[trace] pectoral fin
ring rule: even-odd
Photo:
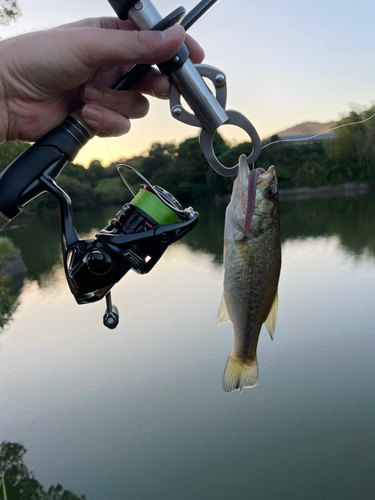
[[[226,322],[230,322],[231,321],[229,315],[226,304],[224,294],[223,294],[218,313],[217,320],[218,325],[220,325]]]
[[[270,335],[272,341],[274,337],[278,306],[278,295],[277,291],[269,314],[264,324],[265,324],[266,327]]]

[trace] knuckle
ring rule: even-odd
[[[158,32],[154,32],[142,30],[143,31],[136,31],[136,38],[139,49],[139,55],[143,61],[147,61],[154,56],[155,51],[158,45],[157,39],[158,41]]]

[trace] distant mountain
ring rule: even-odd
[[[316,122],[306,122],[298,124],[292,127],[286,129],[277,133],[278,136],[282,138],[284,137],[291,136],[295,137],[298,136],[311,136],[323,132],[332,128],[336,125],[336,122],[332,121],[324,123]]]

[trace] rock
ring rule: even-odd
[[[3,259],[4,265],[1,270],[2,275],[8,274],[14,277],[26,273],[27,269],[22,258],[20,254],[16,253],[12,253],[4,256]]]

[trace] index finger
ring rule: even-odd
[[[56,30],[68,28],[76,28],[89,27],[105,29],[111,29],[126,30],[131,31],[135,29],[134,25],[128,20],[123,21],[116,17],[102,17],[98,18],[88,18],[70,23],[65,24],[52,28]]]
[[[155,68],[151,68],[149,72],[140,79],[132,88],[142,93],[165,99],[168,98],[171,85],[167,75],[163,75]],[[194,65],[202,62],[204,58],[204,51],[196,41],[187,34],[185,41],[187,47],[190,53],[190,58]]]

